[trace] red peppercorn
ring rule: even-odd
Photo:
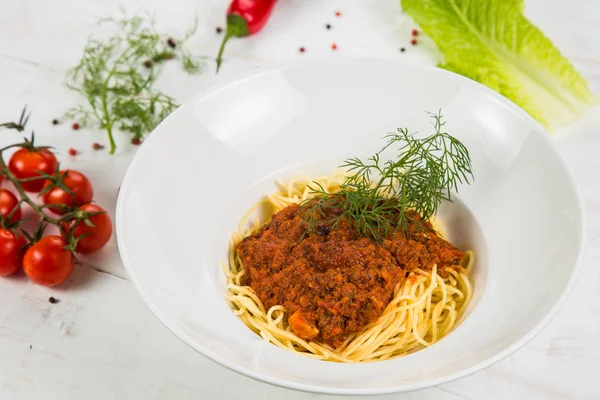
[[[168,53],[166,57],[168,61],[169,60],[173,59],[173,57],[174,57],[172,53],[169,53],[169,55]]]
[[[140,145],[142,142],[140,138],[136,137],[131,140],[131,141],[132,144],[136,145]]]
[[[305,48],[304,47],[300,47],[299,50],[302,54],[303,53],[305,52]]]
[[[336,43],[333,43],[331,47],[332,50],[337,50],[337,46]]]
[[[70,148],[68,151],[69,155],[74,156],[76,156],[78,154],[77,150],[73,149],[75,148]]]
[[[335,14],[336,18],[337,17],[341,16],[341,12],[340,11],[336,11]]]
[[[411,33],[412,33],[412,36],[418,36],[419,32],[417,29],[413,29]]]
[[[416,45],[417,44],[417,40],[416,39],[412,39],[410,43],[412,44],[410,45]]]
[[[80,125],[76,122],[72,124],[72,129],[74,130],[78,130],[80,127]]]
[[[56,125],[60,122],[56,119],[53,119],[52,122],[53,125]]]
[[[96,142],[94,144],[93,142],[92,148],[95,150],[100,150],[104,148],[104,146]]]

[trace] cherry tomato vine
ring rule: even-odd
[[[109,216],[103,208],[93,203],[93,188],[86,175],[74,170],[61,170],[59,162],[51,147],[36,145],[33,131],[30,138],[24,138],[23,142],[0,148],[0,185],[5,181],[10,182],[15,193],[8,188],[0,188],[0,276],[6,276],[16,272],[22,267],[29,278],[36,283],[46,286],[55,286],[65,281],[71,275],[79,253],[84,254],[92,253],[104,247],[112,235],[112,223]],[[30,232],[22,228],[23,224],[21,206],[27,204],[37,216],[37,222],[34,229]],[[25,106],[18,122],[9,122],[0,124],[0,128],[15,130],[19,132],[25,131],[29,116]],[[57,235],[44,235],[44,231],[51,224],[59,230]],[[6,151],[17,149],[7,162],[5,158]]]

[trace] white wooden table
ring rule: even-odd
[[[295,392],[261,383],[232,372],[199,355],[170,333],[150,312],[127,279],[113,239],[109,246],[76,270],[69,283],[58,289],[47,289],[30,283],[23,275],[0,280],[0,400],[25,399],[127,399],[159,400],[206,399],[329,399],[333,397]],[[117,15],[120,3],[131,13],[143,7],[156,15],[161,30],[180,35],[196,13],[199,20],[199,32],[189,43],[195,52],[213,57],[222,36],[215,33],[215,26],[222,26],[227,0],[54,0],[0,0],[0,122],[15,119],[26,102],[34,113],[30,123],[40,143],[57,147],[64,165],[85,172],[94,182],[97,200],[113,213],[118,185],[135,151],[123,135],[119,153],[114,157],[91,149],[93,141],[106,142],[101,130],[72,131],[66,123],[53,128],[49,122],[81,99],[62,86],[63,73],[78,60],[85,40],[94,29],[97,17]],[[600,114],[597,109],[576,124],[556,134],[556,139],[575,174],[584,194],[588,220],[588,244],[581,277],[562,311],[541,334],[513,355],[491,367],[466,378],[423,391],[381,397],[387,399],[600,399],[600,264]],[[353,55],[409,59],[417,63],[435,64],[438,55],[428,40],[413,48],[409,43],[412,24],[400,10],[397,0],[281,0],[269,24],[259,36],[230,42],[220,76],[224,77],[258,67],[275,65],[304,58],[320,58]],[[600,94],[600,2],[596,0],[552,1],[526,0],[527,15],[541,27],[587,78],[596,94]],[[169,67],[160,87],[183,102],[214,81],[214,67],[211,62],[203,75],[189,77]],[[14,132],[2,131],[0,145],[17,140]],[[66,155],[70,146],[83,152],[75,158]],[[60,298],[58,305],[47,302],[50,295]],[[334,41],[339,49],[330,50]]]

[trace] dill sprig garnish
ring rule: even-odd
[[[81,126],[85,126],[94,121],[107,132],[110,145],[110,154],[114,153],[116,146],[113,134],[116,129],[133,133],[133,139],[141,139],[145,133],[152,131],[158,124],[178,106],[173,98],[155,89],[153,85],[160,73],[165,60],[178,59],[183,69],[190,74],[200,72],[201,63],[199,58],[191,55],[183,44],[196,32],[196,21],[182,39],[176,39],[158,32],[155,27],[155,20],[149,15],[137,15],[130,18],[124,17],[120,19],[106,18],[100,20],[98,24],[109,24],[118,30],[116,34],[104,40],[89,39],[84,49],[82,57],[78,65],[68,71],[66,78],[66,86],[78,92],[86,98],[88,104],[74,107],[64,115],[62,119],[76,119]]]
[[[343,219],[354,220],[358,235],[380,242],[391,233],[400,229],[407,235],[411,226],[422,227],[421,221],[426,221],[436,214],[438,207],[442,200],[451,200],[452,191],[458,191],[458,183],[470,183],[468,178],[473,178],[470,158],[467,148],[457,139],[442,131],[444,124],[441,113],[429,115],[434,119],[434,133],[424,138],[417,138],[406,129],[400,129],[385,136],[386,144],[380,151],[365,161],[358,158],[347,159],[340,167],[345,168],[350,173],[345,179],[339,192],[333,194],[329,193],[318,183],[310,187],[313,197],[303,202],[299,208],[299,214],[307,224],[306,234],[326,222],[335,226]],[[395,160],[381,161],[381,154],[392,146],[397,146],[398,155]],[[421,218],[415,218],[410,211],[416,212]],[[325,217],[331,218],[324,222]]]

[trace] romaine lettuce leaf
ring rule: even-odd
[[[598,98],[591,93],[585,80],[544,34],[523,16],[523,0],[401,0],[403,9],[437,45],[444,56],[444,62],[439,66],[475,80],[499,92],[520,106],[550,130],[566,125],[583,115],[589,107],[598,103]]]

